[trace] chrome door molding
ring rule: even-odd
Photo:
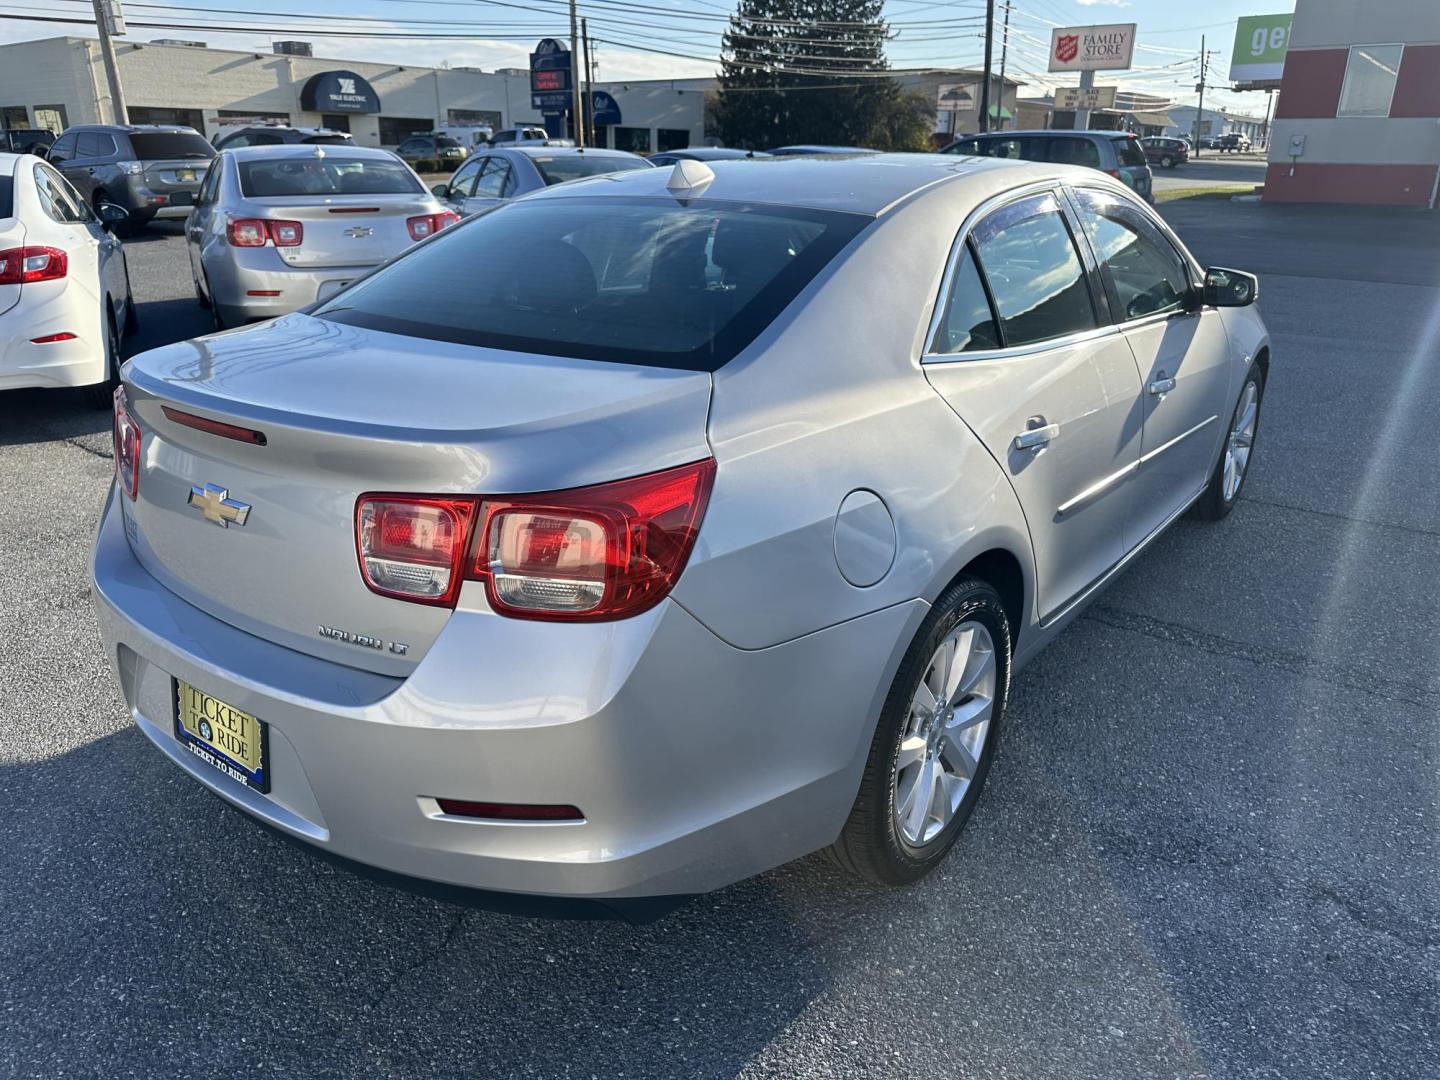
[[[1218,415],[1213,415],[1200,423],[1176,436],[1165,443],[1143,454],[1139,459],[1138,466],[1142,466],[1158,457],[1162,454],[1171,449],[1190,436],[1199,432],[1218,420]]]
[[[1137,471],[1143,458],[1127,464],[1120,469],[1088,486],[1079,493],[1059,506],[1056,511],[1056,517],[1060,517],[1106,492]]]

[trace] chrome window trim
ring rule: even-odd
[[[1141,211],[1147,220],[1158,229],[1192,271],[1192,285],[1203,285],[1204,269],[1160,215],[1148,204],[1123,185],[1118,188],[1091,182],[1087,180],[1067,185],[1071,189],[1089,189],[1122,197],[1133,207]]]
[[[921,364],[945,364],[985,359],[1000,359],[1031,355],[1119,332],[1110,317],[1107,298],[1095,295],[1097,265],[1062,179],[1053,177],[1000,192],[980,203],[963,221],[952,243],[925,336],[920,359]],[[951,353],[936,352],[934,348],[944,318],[945,306],[969,237],[975,226],[991,213],[1011,203],[1039,194],[1054,194],[1082,265],[1099,326],[1062,337],[1016,346]]]

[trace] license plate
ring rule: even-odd
[[[178,192],[173,194],[170,199],[170,204],[176,206],[187,206],[192,204],[192,195],[188,192]]]
[[[194,170],[177,170],[175,174],[177,182],[192,182],[196,179],[196,174]]]
[[[177,679],[175,683],[175,736],[202,760],[231,777],[262,793],[268,793],[270,786],[268,767],[268,729],[264,722]]]

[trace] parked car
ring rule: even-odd
[[[657,166],[673,165],[677,160],[689,160],[709,162],[724,160],[766,158],[773,156],[767,152],[730,148],[705,147],[692,147],[685,149],[659,152],[648,156],[647,160]]]
[[[769,156],[824,156],[874,154],[880,152],[873,149],[861,147],[824,145],[818,144],[807,144],[776,147],[768,151]]]
[[[480,150],[446,182],[432,187],[432,193],[464,216],[492,208],[501,203],[561,182],[608,173],[651,168],[651,163],[638,155],[619,150],[523,145]]]
[[[216,329],[284,314],[329,296],[387,259],[458,220],[458,216],[435,199],[411,169],[388,151],[354,146],[288,145],[244,148],[222,152],[213,165],[186,224],[186,240],[196,297],[210,312]]]
[[[1216,143],[1216,149],[1225,152],[1250,152],[1252,148],[1252,142],[1248,136],[1240,132],[1230,132],[1221,135]]]
[[[7,129],[0,132],[0,152],[27,153],[43,155],[45,150],[54,142],[55,136],[51,131],[44,129]]]
[[[1182,513],[1224,518],[1244,488],[1271,358],[1251,275],[1201,266],[1133,190],[1098,171],[925,154],[639,169],[550,188],[440,233],[320,304],[264,325],[148,351],[127,363],[116,413],[119,453],[92,560],[100,632],[136,726],[181,770],[243,811],[333,856],[435,883],[624,905],[710,890],[830,845],[841,863],[875,882],[909,883],[937,867],[973,810],[995,753],[1014,675]]]
[[[1200,148],[1205,149],[1214,150],[1219,148],[1219,137],[1212,135],[1205,135],[1200,138]]]
[[[102,207],[103,218],[92,210],[57,170],[34,155],[0,152],[0,389],[31,387],[83,387],[96,407],[108,407],[121,360],[124,337],[137,326],[123,246],[109,229],[124,220],[125,212],[112,204]]]
[[[456,139],[445,135],[422,135],[409,137],[400,143],[395,152],[408,163],[427,160],[441,162],[457,163],[469,156],[469,150]]]
[[[545,128],[537,126],[528,126],[512,129],[504,129],[494,133],[489,142],[491,146],[536,145],[554,145],[573,146],[575,141],[565,138],[552,138]]]
[[[1100,170],[1120,180],[1148,201],[1153,201],[1151,173],[1145,152],[1134,135],[1128,132],[1102,131],[1031,130],[999,132],[966,136],[950,144],[941,153],[963,154],[1082,166]]]
[[[1188,143],[1182,139],[1169,137],[1148,137],[1140,139],[1140,144],[1148,162],[1169,169],[1188,161],[1190,149]]]
[[[216,134],[213,141],[217,150],[234,149],[250,146],[305,144],[336,145],[353,143],[353,138],[348,132],[322,127],[298,127],[276,124],[253,124],[222,128]]]
[[[125,236],[140,230],[152,220],[186,217],[216,149],[191,127],[167,125],[89,125],[69,128],[56,139],[46,155],[97,212],[105,204],[117,205],[128,213],[115,230]]]

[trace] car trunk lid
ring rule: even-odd
[[[145,185],[153,193],[167,196],[170,205],[190,205],[204,178],[210,162],[200,158],[181,158],[177,159],[144,162],[143,178]]]
[[[305,230],[300,245],[277,248],[281,258],[289,267],[316,268],[373,266],[403,251],[415,242],[407,224],[411,218],[437,213],[433,197],[417,192],[413,194],[335,195],[318,200],[313,196],[280,197],[264,200],[262,216],[300,222]]]
[[[640,474],[706,457],[709,374],[513,353],[421,340],[330,323],[295,314],[263,325],[158,349],[135,358],[125,369],[129,408],[143,432],[138,499],[121,496],[131,545],[139,559],[162,584],[205,611],[243,630],[309,654],[384,674],[405,675],[420,661],[450,616],[450,610],[377,595],[365,586],[357,562],[354,519],[357,498],[364,493],[439,494],[508,494],[576,487]],[[188,426],[184,414],[264,434],[264,445]],[[243,524],[209,520],[203,510],[225,498],[234,504],[215,517],[249,507]]]

